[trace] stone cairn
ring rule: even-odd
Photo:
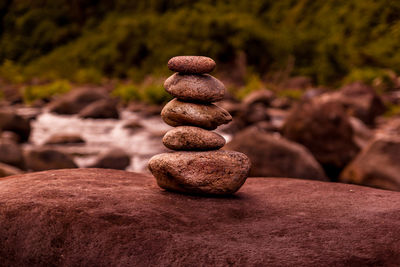
[[[160,154],[151,158],[149,162],[149,169],[155,177],[159,186],[165,189],[179,192],[212,195],[222,195],[235,193],[244,183],[247,177],[250,166],[250,162],[247,156],[239,152],[218,150],[225,145],[225,139],[220,135],[212,131],[220,125],[230,122],[232,118],[229,112],[211,103],[224,99],[225,89],[223,83],[207,73],[211,72],[216,66],[215,62],[211,58],[199,56],[178,56],[169,60],[168,65],[169,69],[176,72],[165,81],[164,88],[175,98],[165,105],[161,113],[162,119],[168,124],[176,128],[167,132],[163,138],[163,144],[174,152]]]

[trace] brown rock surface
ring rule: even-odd
[[[74,144],[81,144],[85,143],[85,140],[78,134],[65,134],[59,133],[61,134],[55,134],[50,137],[45,143],[47,145],[55,145]]]
[[[290,141],[282,137],[263,132],[254,127],[250,127],[236,134],[231,141],[226,145],[226,149],[238,151],[244,153],[250,158],[251,162],[250,176],[285,177],[327,181],[327,179],[321,166],[315,159],[308,149],[301,145]]]
[[[0,162],[20,167],[23,167],[23,159],[22,150],[18,144],[13,141],[5,139],[0,139]]]
[[[24,161],[27,169],[34,171],[38,171],[56,169],[76,168],[78,167],[70,156],[61,152],[57,150],[45,148],[33,148],[25,151],[24,156]]]
[[[222,82],[212,76],[208,74],[189,75],[185,74],[176,73],[171,76],[165,81],[164,86],[167,92],[178,99],[191,102],[205,102],[209,103],[219,101],[223,99],[225,94],[225,87]]]
[[[283,135],[287,138],[303,145],[308,148],[317,160],[323,167],[329,177],[336,179],[341,171],[359,152],[359,148],[355,141],[353,129],[345,110],[340,103],[330,102],[325,102],[319,99],[314,99],[302,102],[292,109],[289,114],[283,127]]]
[[[104,119],[118,119],[119,115],[117,107],[117,102],[111,99],[103,99],[94,102],[90,104],[81,110],[78,115],[82,118]]]
[[[225,110],[213,104],[205,104],[189,103],[180,101],[176,99],[172,100],[166,104],[161,113],[162,119],[168,124],[172,126],[196,126],[207,129],[212,130],[216,128],[220,125],[225,124],[231,121],[232,119],[231,115]]]
[[[249,179],[240,191],[232,198],[209,198],[176,194],[160,190],[152,176],[113,170],[85,169],[49,171],[15,176],[0,180],[0,264],[6,266],[228,266],[397,266],[400,261],[400,193],[352,185],[291,179]]]
[[[171,58],[168,62],[168,68],[173,71],[183,73],[199,74],[203,73],[207,73],[211,72],[215,68],[216,64],[214,60],[208,57],[200,56],[178,56]]]
[[[108,95],[106,91],[102,89],[90,88],[77,88],[66,94],[59,97],[51,102],[48,106],[49,111],[60,114],[77,114],[88,105],[99,100],[104,99],[108,99]]]
[[[222,195],[235,193],[243,184],[247,177],[250,166],[250,161],[244,154],[233,151],[209,151],[205,152],[183,152],[165,153],[157,155],[151,158],[148,165],[150,170],[155,177],[159,186],[165,189],[188,193],[209,194]]]
[[[201,128],[189,126],[181,126],[170,130],[166,134],[163,139],[163,144],[168,148],[175,150],[213,150],[221,148],[225,145],[225,139],[220,135],[214,132],[209,131]]]
[[[13,166],[7,164],[1,163],[0,164],[0,178],[3,177],[19,174],[23,173],[23,171]]]
[[[16,133],[19,137],[20,142],[24,142],[28,141],[30,134],[31,130],[30,121],[27,119],[17,114],[16,114],[14,110],[8,110],[4,109],[6,110],[0,110],[0,131],[10,131]]]
[[[99,156],[95,163],[90,166],[93,168],[98,168],[115,169],[124,170],[130,165],[130,161],[131,161],[130,157],[123,149],[117,148],[113,148],[109,150],[99,155]]]
[[[344,170],[341,174],[340,181],[386,189],[400,191],[400,137],[384,137],[371,141]]]

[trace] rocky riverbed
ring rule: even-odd
[[[388,106],[400,104],[400,95],[394,91],[379,95],[370,87],[361,83],[354,83],[334,91],[311,88],[303,89],[303,98],[296,100],[280,96],[269,90],[263,89],[252,92],[241,101],[228,97],[217,104],[232,114],[233,121],[217,130],[228,142],[222,149],[239,151],[247,155],[252,163],[249,176],[266,177],[286,177],[352,183],[392,190],[400,191],[400,171],[398,163],[400,159],[400,115],[385,115]],[[162,106],[147,106],[140,103],[133,103],[122,105],[116,101],[102,88],[77,88],[66,94],[52,99],[38,107],[28,107],[19,103],[3,102],[0,111],[0,177],[25,172],[64,168],[93,167],[120,169],[131,171],[147,172],[147,162],[154,155],[167,151],[162,142],[162,137],[171,127],[164,123],[160,116]]]

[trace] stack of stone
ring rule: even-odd
[[[211,103],[224,99],[225,87],[220,81],[208,74],[214,69],[216,64],[211,58],[198,56],[178,56],[169,60],[168,65],[169,69],[177,72],[167,79],[164,84],[166,91],[176,97],[163,108],[161,115],[164,121],[175,128],[166,133],[162,141],[166,147],[177,152],[159,154],[150,159],[148,167],[157,180],[158,185],[164,189],[188,193],[205,194],[231,194],[237,191],[246,180],[250,166],[250,162],[246,155],[238,152],[217,150],[225,145],[225,139],[220,135],[212,131],[220,125],[230,122],[232,118],[229,112]]]

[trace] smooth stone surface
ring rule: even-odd
[[[238,193],[228,198],[209,198],[172,193],[160,189],[151,175],[104,169],[75,169],[39,172],[0,179],[0,265],[5,266],[234,266],[397,266],[400,261],[400,193],[352,185],[282,178],[249,178]]]
[[[201,128],[189,126],[181,126],[170,130],[166,134],[163,138],[163,144],[168,148],[175,150],[213,150],[218,149],[224,146],[226,141],[222,136],[214,132],[209,131]]]
[[[225,94],[225,87],[222,82],[212,76],[208,74],[196,75],[185,74],[175,73],[166,80],[164,84],[164,87],[167,92],[178,99],[191,102],[192,101],[197,102],[205,102],[209,103],[219,101],[223,99]]]
[[[216,129],[220,125],[225,124],[231,121],[232,119],[231,115],[225,110],[213,104],[207,104],[189,103],[180,101],[176,99],[170,100],[170,102],[166,104],[161,113],[162,119],[168,124],[175,127],[178,126],[197,126],[202,128],[211,130]]]
[[[209,151],[205,152],[181,152],[165,153],[157,155],[151,158],[148,165],[150,170],[155,177],[159,186],[164,189],[187,193],[224,195],[234,193],[242,186],[246,179],[250,168],[250,161],[247,156],[239,152],[231,151]]]
[[[171,58],[168,62],[168,68],[173,71],[183,73],[199,74],[212,72],[216,65],[216,64],[214,60],[208,57],[200,56],[178,56]]]

